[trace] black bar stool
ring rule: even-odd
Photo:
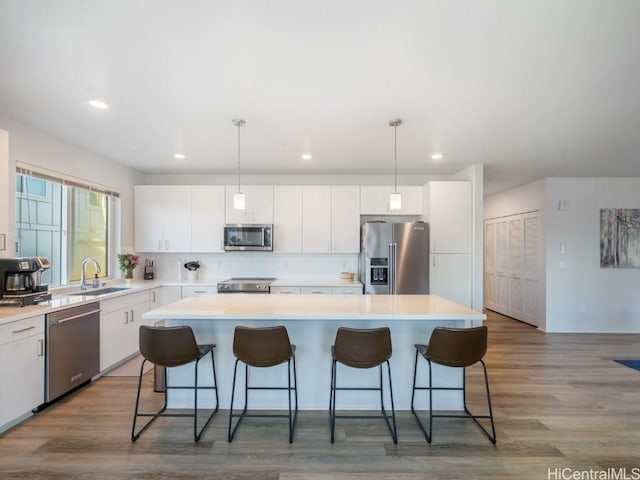
[[[454,418],[465,417],[473,419],[494,445],[496,441],[496,435],[486,366],[483,359],[487,349],[487,327],[483,326],[471,328],[454,328],[436,327],[433,331],[428,345],[419,344],[415,345],[416,350],[411,409],[428,442],[431,443],[433,418]],[[467,407],[466,392],[466,368],[479,362],[483,368],[489,415],[473,415]],[[463,390],[464,414],[433,414],[433,390]],[[432,363],[463,369],[463,387],[433,387],[432,382]],[[414,399],[416,390],[429,390],[429,419],[428,430],[424,427],[414,407]],[[416,386],[417,364],[419,355],[427,360],[429,369],[429,387]],[[477,419],[490,419],[491,433],[480,423]]]
[[[387,424],[394,443],[397,443],[397,434],[390,367],[389,360],[392,354],[392,349],[390,331],[388,327],[369,329],[357,329],[340,327],[337,332],[334,344],[331,349],[332,353],[331,387],[329,408],[330,416],[331,444],[335,442],[335,418],[361,419],[366,418],[383,418]],[[381,415],[336,415],[336,394],[337,390],[364,390],[380,392],[381,410]],[[353,368],[367,369],[375,367],[379,367],[379,387],[337,387],[337,366],[338,362]],[[391,405],[391,415],[387,414],[384,404],[382,363],[387,365],[388,382]]]
[[[140,352],[144,358],[141,364],[132,429],[131,439],[134,443],[155,419],[161,416],[172,417],[193,417],[194,439],[197,443],[219,408],[219,403],[213,351],[215,344],[197,345],[192,329],[188,326],[162,327],[143,326],[139,329],[139,340]],[[152,413],[139,413],[139,407],[141,387],[144,370],[144,366],[147,361],[164,368],[165,381],[164,404],[159,411]],[[168,389],[190,389],[194,391],[194,404],[193,413],[165,413],[167,406]],[[166,369],[187,364],[195,361],[194,386],[171,386],[166,384]],[[202,428],[198,432],[198,391],[204,389],[215,390],[216,405],[214,411],[210,414]],[[198,386],[198,367],[200,360],[210,353],[211,357],[213,376],[213,386]],[[136,434],[136,423],[138,417],[153,417],[139,430]]]
[[[243,418],[248,417],[275,417],[288,418],[289,424],[289,443],[293,443],[293,436],[298,412],[297,382],[295,360],[295,345],[291,344],[286,328],[282,326],[255,328],[240,326],[236,326],[234,334],[233,351],[236,358],[234,370],[229,419],[228,442],[231,442]],[[249,390],[287,390],[288,396],[288,414],[247,414],[248,394]],[[279,365],[287,362],[287,387],[249,386],[249,367],[269,367]],[[245,396],[244,407],[241,413],[234,413],[233,409],[238,362],[243,362],[245,366]],[[239,419],[232,429],[232,421],[235,416]],[[293,411],[291,397],[293,391],[295,403]],[[292,367],[293,369],[293,387],[292,384]]]

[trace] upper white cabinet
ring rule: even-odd
[[[431,253],[470,253],[472,241],[472,212],[471,183],[466,181],[435,181],[425,184],[425,207],[424,212],[425,220],[429,223],[430,233],[430,247]]]
[[[359,186],[318,186],[304,185],[303,190],[303,205],[302,230],[303,252],[314,253],[324,253],[328,252],[343,253],[359,253]]]
[[[355,186],[331,186],[331,217],[332,251],[336,253],[358,253],[360,250],[360,198],[359,187]]]
[[[191,252],[191,186],[164,186],[141,185],[135,187],[135,250],[141,252]]]
[[[423,186],[398,186],[398,191],[402,197],[402,209],[397,211],[391,211],[389,208],[389,196],[394,190],[394,186],[360,186],[360,213],[363,215],[385,215],[389,214],[400,215],[422,215],[423,211]]]
[[[13,220],[13,207],[14,203],[12,186],[15,181],[12,170],[9,166],[9,158],[8,143],[9,139],[8,132],[0,129],[0,257],[10,257],[14,256],[14,245],[13,247],[15,226]]]
[[[225,186],[202,185],[191,186],[191,252],[202,253],[216,253],[224,251],[223,244],[223,226],[225,222]]]
[[[245,223],[270,224],[274,222],[274,187],[271,185],[247,185],[241,186],[241,191],[245,194],[246,206],[245,210],[235,210],[233,207],[233,193],[238,191],[238,185],[226,185],[226,209],[225,222],[228,224],[241,224]]]
[[[288,185],[286,186],[274,186],[274,226],[273,235],[275,252],[297,253],[302,252],[302,221],[303,217],[302,186],[298,185]]]

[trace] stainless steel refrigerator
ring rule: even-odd
[[[428,224],[424,222],[392,223],[381,222],[366,222],[361,228],[360,278],[365,284],[364,290],[365,294],[429,294],[429,237]]]

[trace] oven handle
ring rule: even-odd
[[[103,310],[99,309],[95,309],[97,310],[94,310],[75,315],[58,320],[55,320],[49,319],[49,324],[50,326],[59,324],[64,323],[68,321],[83,317],[88,316],[92,314],[99,313]]]

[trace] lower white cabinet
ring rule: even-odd
[[[34,408],[44,403],[45,360],[44,351],[44,315],[34,317],[11,322],[0,326],[0,431],[4,425],[28,413]]]
[[[362,285],[355,285],[353,286],[276,286],[270,288],[270,293],[273,294],[351,294],[360,295],[363,291]]]
[[[163,287],[157,287],[149,290],[149,309],[152,310],[167,304],[172,303],[181,299],[181,287],[175,286],[167,286]]]
[[[192,297],[204,294],[217,293],[217,286],[212,286],[182,286],[182,298]]]
[[[142,314],[149,310],[150,300],[150,291],[136,293],[122,296],[102,301],[101,306],[102,310],[100,324],[100,370],[103,371],[125,359],[139,350],[139,326],[147,323],[142,318]]]

